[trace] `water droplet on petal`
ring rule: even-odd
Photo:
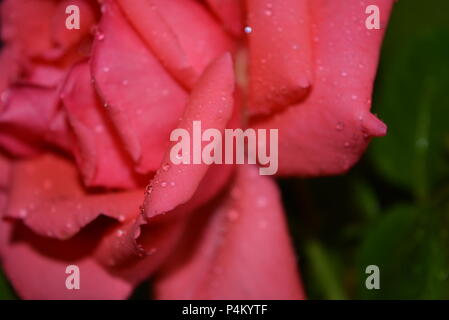
[[[238,219],[239,215],[238,211],[234,209],[232,209],[228,212],[228,216],[227,214],[229,220],[232,221],[236,221]]]
[[[248,26],[247,25],[244,29],[244,32],[248,34],[252,32],[252,27]]]
[[[265,197],[261,197],[257,199],[257,206],[261,207],[265,207],[267,204],[267,199]]]
[[[0,98],[1,102],[5,103],[8,99],[9,95],[9,90],[4,90],[1,95]]]
[[[344,128],[344,123],[342,122],[337,122],[336,129],[338,131],[342,131]]]
[[[164,163],[162,166],[162,170],[165,172],[167,172],[170,168],[170,164],[168,163]]]
[[[24,218],[28,215],[28,211],[25,209],[21,209],[19,212],[19,216],[20,218]]]
[[[95,128],[95,132],[98,133],[102,133],[104,131],[104,127],[101,125],[97,125]]]
[[[151,184],[147,185],[147,186],[145,190],[145,193],[143,193],[147,196],[150,195],[153,189],[152,184]]]

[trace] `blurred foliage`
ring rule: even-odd
[[[7,280],[2,272],[0,270],[0,300],[12,300],[17,298],[12,289],[8,283]]]
[[[449,1],[433,0],[424,3],[420,0],[401,0],[395,5],[382,50],[382,55],[373,98],[373,110],[389,127],[387,136],[373,141],[361,162],[345,176],[306,180],[282,180],[281,185],[289,214],[290,224],[300,256],[303,277],[308,297],[314,299],[449,299],[449,95],[447,91],[449,87]],[[366,270],[367,265],[377,265],[380,269],[380,290],[369,290],[365,288]]]

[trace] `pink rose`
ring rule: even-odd
[[[1,6],[3,47],[0,53],[0,212],[0,253],[2,268],[21,297],[29,299],[125,299],[142,280],[153,277],[155,297],[161,299],[302,299],[304,295],[277,188],[273,179],[260,175],[255,165],[175,165],[170,162],[170,133],[177,127],[192,131],[192,121],[201,120],[203,130],[233,128],[279,129],[279,176],[315,176],[344,173],[357,161],[372,137],[385,135],[387,127],[368,111],[381,42],[393,0],[372,0],[381,10],[381,30],[365,29],[365,1],[301,0],[204,0],[5,0]],[[81,29],[69,30],[65,27],[66,7],[74,4],[81,10]],[[71,265],[79,266],[81,281],[80,290],[67,290],[66,285],[66,268]]]

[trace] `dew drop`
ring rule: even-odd
[[[252,27],[248,26],[247,25],[244,29],[244,32],[248,34],[252,32]]]
[[[151,193],[153,189],[152,185],[151,184],[147,186],[145,190],[145,195],[147,195],[151,194]]]
[[[336,129],[338,131],[342,131],[344,128],[344,123],[342,122],[337,122]]]
[[[261,197],[257,199],[257,206],[261,207],[265,207],[267,204],[267,199],[263,197]]]
[[[238,219],[239,215],[238,211],[234,209],[232,209],[228,212],[228,216],[227,214],[229,220],[232,221],[236,221]]]
[[[258,224],[261,229],[266,229],[268,225],[267,221],[263,220],[260,220]]]
[[[170,164],[168,163],[164,163],[162,166],[162,170],[165,172],[167,172],[170,168]]]
[[[9,90],[4,90],[1,95],[0,98],[1,102],[5,103],[8,99],[9,95]]]
[[[98,133],[102,133],[104,131],[104,127],[101,125],[97,125],[95,128],[95,132]]]
[[[162,183],[161,181],[161,187],[163,187],[163,188],[167,187],[167,182],[163,181]]]
[[[19,216],[20,218],[24,218],[28,215],[28,211],[25,209],[21,209],[19,212]]]

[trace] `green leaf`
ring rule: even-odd
[[[408,205],[401,205],[393,208],[376,224],[368,231],[359,252],[358,258],[359,286],[359,297],[365,299],[449,299],[449,257],[446,249],[447,235],[441,225],[447,225],[447,221],[443,221],[444,216],[430,209],[421,209]],[[380,270],[380,289],[368,290],[365,286],[365,280],[368,276],[365,272],[367,265],[377,265]]]
[[[0,300],[10,300],[17,299],[17,298],[9,285],[7,280],[4,276],[0,269]]]
[[[374,141],[370,151],[375,166],[387,180],[411,192],[419,199],[424,200],[442,183],[449,180],[449,159],[448,155],[449,127],[449,95],[446,90],[449,86],[449,24],[441,19],[443,8],[449,8],[448,1],[436,1],[430,5],[423,5],[422,1],[409,0],[397,3],[394,12],[382,53],[382,58],[374,98],[374,109],[387,124],[389,128],[387,137]]]
[[[343,288],[341,278],[338,271],[337,264],[329,252],[319,243],[310,239],[305,245],[305,252],[308,263],[308,274],[313,277],[315,286],[318,288],[319,294],[323,299],[338,300],[347,299]]]

